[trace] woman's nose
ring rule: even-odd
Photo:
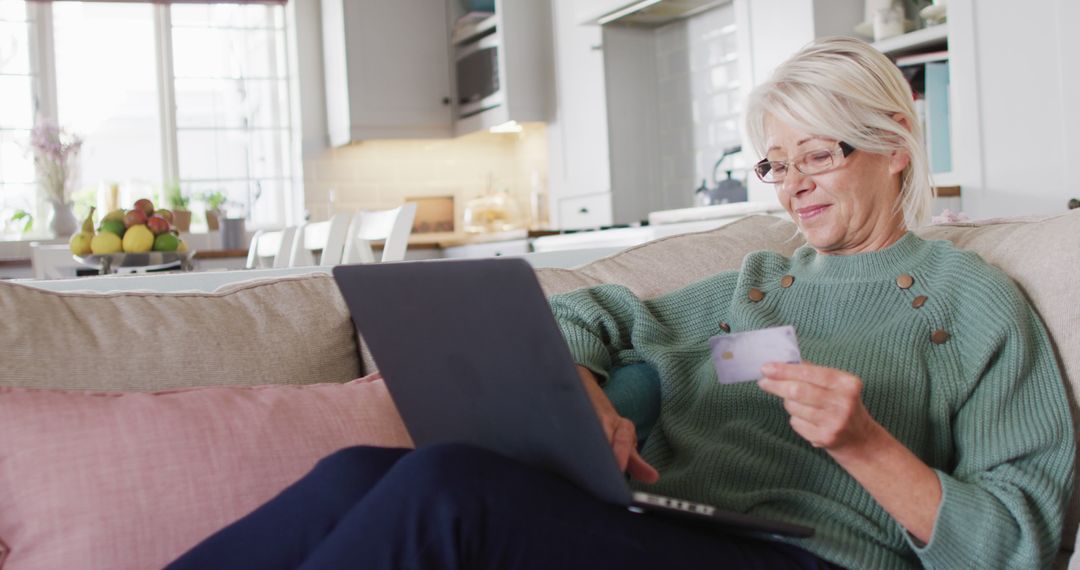
[[[781,184],[782,190],[793,195],[797,195],[801,193],[812,189],[814,185],[811,177],[800,172],[794,167],[788,169]]]

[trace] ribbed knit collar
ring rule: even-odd
[[[893,279],[912,267],[927,249],[927,242],[909,231],[896,242],[882,250],[846,255],[821,255],[809,245],[799,248],[794,255],[795,267],[806,275],[825,280],[864,280]]]

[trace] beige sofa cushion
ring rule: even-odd
[[[348,381],[359,376],[359,364],[351,318],[331,276],[320,274],[233,284],[213,293],[163,293],[141,292],[103,293],[58,293],[0,281],[0,345],[4,349],[0,365],[0,385],[45,388],[112,390],[159,390],[178,387],[222,385],[299,384]]]
[[[723,270],[738,269],[744,256],[748,253],[762,249],[772,249],[789,255],[805,242],[794,225],[784,220],[769,216],[751,216],[713,230],[661,238],[617,253],[573,269],[553,268],[542,268],[535,271],[544,293],[550,295],[607,283],[618,283],[626,286],[638,295],[647,298],[690,284]],[[376,371],[378,367],[363,344],[363,369],[366,374]]]
[[[565,292],[584,287],[607,283],[617,283],[626,286],[638,296],[649,298],[677,289],[724,270],[738,269],[744,256],[750,252],[767,249],[790,255],[805,242],[792,222],[769,216],[751,216],[713,230],[657,239],[574,269],[543,268],[536,271],[541,285],[547,295]]]

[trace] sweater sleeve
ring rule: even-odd
[[[648,340],[647,344],[678,344],[697,337],[707,338],[718,323],[718,315],[726,311],[737,274],[730,272],[711,277],[654,299],[642,300],[623,285],[601,285],[552,296],[550,302],[556,320],[568,344],[575,363],[586,367],[605,380],[612,368],[641,361],[642,357],[635,347],[642,340]]]
[[[943,494],[930,542],[919,546],[906,532],[912,547],[927,568],[1032,568],[1049,566],[1057,552],[1065,510],[1072,488],[1075,443],[1063,381],[1046,332],[1034,311],[1014,288],[1005,304],[1003,326],[991,327],[985,319],[980,322],[990,341],[975,365],[977,379],[953,417],[954,467],[951,472],[937,471]]]

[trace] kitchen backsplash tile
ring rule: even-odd
[[[490,188],[495,191],[508,190],[526,213],[535,179],[546,185],[547,173],[547,141],[544,124],[525,124],[521,133],[509,134],[476,133],[452,139],[414,140],[374,140],[329,150],[304,159],[305,203],[312,221],[322,220],[337,212],[397,207],[408,197],[437,196],[455,196],[456,226],[461,229],[462,206],[468,200],[485,194]]]
[[[661,184],[664,193],[685,198],[706,178],[711,186],[712,167],[725,148],[740,143],[740,127],[736,120],[740,106],[737,36],[733,6],[728,4],[656,29],[657,60],[662,177]]]

